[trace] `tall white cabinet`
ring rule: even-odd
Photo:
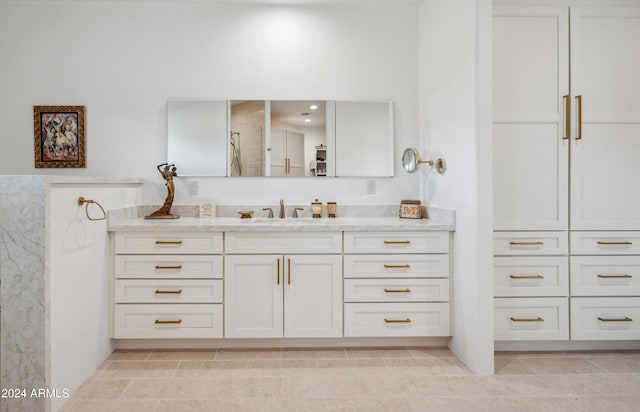
[[[571,230],[640,230],[640,186],[636,181],[640,175],[640,9],[620,8],[571,8],[571,93],[575,103],[577,122],[571,144]]]
[[[596,7],[495,7],[494,12],[494,250],[495,336],[497,340],[640,339],[636,281],[640,276],[640,256],[635,255],[635,240],[631,230],[640,230],[640,186],[633,182],[640,174],[640,86],[640,9]],[[573,284],[579,280],[592,286],[585,289]],[[585,271],[585,262],[598,270]]]
[[[305,176],[304,147],[304,134],[296,131],[281,129],[271,128],[271,176]]]

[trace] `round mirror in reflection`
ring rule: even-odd
[[[420,156],[415,148],[407,148],[404,152],[402,158],[402,164],[405,171],[409,173],[413,173],[417,171],[419,163]]]

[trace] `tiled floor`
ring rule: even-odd
[[[597,411],[616,412],[640,410],[640,352],[524,353],[496,354],[496,375],[492,377],[473,376],[452,353],[445,349],[420,349],[408,348],[380,350],[354,349],[320,350],[208,351],[168,351],[115,352],[104,364],[70,399],[63,408],[63,412],[146,411],[164,412],[243,411],[465,411],[510,411]]]

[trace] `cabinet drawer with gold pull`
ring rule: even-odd
[[[494,232],[494,255],[499,256],[514,256],[518,255],[522,256],[529,255],[564,255],[568,254],[568,236],[566,232]]]
[[[571,296],[640,296],[640,256],[572,256],[570,260],[571,274]]]
[[[221,255],[192,255],[188,256],[182,255],[116,255],[114,265],[115,278],[159,278],[163,279],[176,278],[184,279],[189,278],[223,278],[223,259]]]
[[[449,301],[449,278],[440,279],[344,279],[344,298],[345,302],[445,302]]]
[[[499,341],[522,340],[569,340],[569,323],[568,298],[564,297],[560,298],[494,298],[494,338]]]
[[[449,253],[449,232],[428,231],[422,232],[350,232],[348,231],[344,233],[344,253],[375,253],[398,254],[423,253]]]
[[[450,336],[449,303],[344,303],[344,337],[373,337],[396,336]]]
[[[495,257],[493,270],[494,296],[499,297],[523,297],[546,296],[568,296],[569,284],[569,259],[565,256],[524,256],[522,257]]]
[[[380,254],[378,255],[344,255],[344,278],[411,278],[422,277],[426,278],[439,277],[445,278],[449,276],[449,256],[437,254],[409,255],[397,255],[393,254],[389,255]]]
[[[577,297],[571,297],[571,335],[573,340],[640,340],[640,297],[599,297],[595,298]]]
[[[223,249],[223,239],[222,232],[192,232],[188,233],[174,232],[115,232],[115,254],[221,254]]]
[[[168,339],[181,338],[221,338],[223,329],[222,318],[222,304],[169,304],[165,305],[151,304],[116,304],[114,318],[114,338],[121,339],[164,338]]]
[[[171,279],[117,279],[115,282],[115,303],[222,303],[223,295],[223,283],[222,279],[187,279],[183,280]]]
[[[632,255],[636,254],[640,255],[640,231],[631,231],[617,232],[614,231],[610,232],[571,232],[571,255]]]

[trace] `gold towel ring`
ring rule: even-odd
[[[86,199],[82,196],[78,198],[77,203],[79,206],[86,205],[85,208],[85,212],[87,219],[91,221],[104,220],[106,219],[106,213],[102,206],[97,202],[93,200],[89,199]],[[90,217],[88,210],[89,204],[96,204],[100,209],[102,213],[102,217],[96,218],[94,218]]]

